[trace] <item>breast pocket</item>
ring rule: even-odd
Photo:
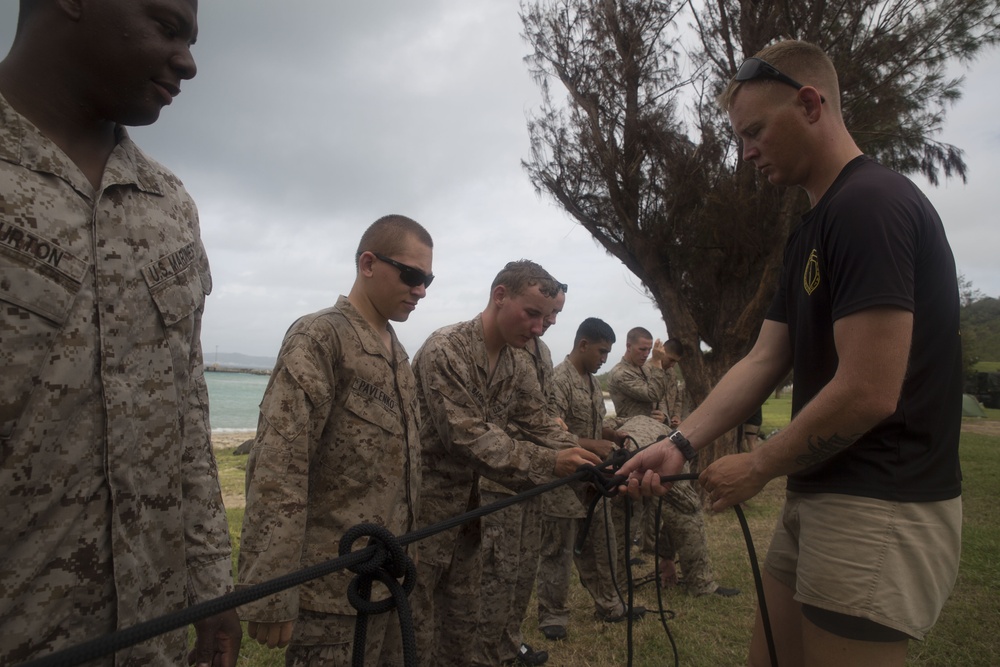
[[[203,304],[205,293],[198,272],[194,266],[190,266],[184,271],[167,280],[162,281],[150,287],[150,294],[156,305],[165,328],[169,328],[190,317]]]
[[[320,452],[320,461],[329,472],[346,475],[354,479],[367,479],[378,470],[397,469],[404,454],[404,430],[399,406],[395,396],[384,395],[380,399],[354,389],[346,396],[337,428],[338,433],[333,448]]]

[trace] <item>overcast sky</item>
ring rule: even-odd
[[[525,115],[538,107],[538,92],[521,59],[527,54],[515,0],[369,0],[349,3],[314,0],[208,0],[200,3],[200,33],[194,52],[200,71],[154,126],[130,131],[142,148],[178,174],[198,204],[215,286],[207,305],[202,338],[207,362],[215,351],[275,356],[286,328],[296,317],[328,306],[354,282],[353,254],[362,231],[381,214],[400,213],[420,221],[434,236],[434,284],[409,321],[395,326],[411,355],[434,328],[473,317],[485,307],[492,278],[509,259],[532,258],[570,286],[565,311],[545,337],[557,362],[569,351],[577,325],[588,315],[604,318],[619,336],[608,367],[622,355],[626,330],[640,325],[665,338],[663,321],[635,278],[551,201],[535,193],[519,163],[529,152]],[[969,70],[962,100],[951,111],[942,140],[963,147],[970,170],[968,185],[956,180],[925,190],[945,221],[960,271],[988,296],[1000,296],[1000,236],[994,194],[1000,182],[999,55],[991,51]],[[0,0],[0,52],[5,53],[13,37],[17,2]]]

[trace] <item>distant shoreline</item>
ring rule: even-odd
[[[262,375],[266,376],[271,374],[271,369],[251,368],[245,368],[225,366],[221,366],[217,364],[213,364],[211,365],[206,365],[205,370],[207,372],[234,373],[258,375]]]

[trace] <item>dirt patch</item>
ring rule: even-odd
[[[212,433],[212,443],[214,449],[236,448],[246,440],[254,437],[254,431],[237,432]]]
[[[1000,421],[996,420],[968,418],[962,419],[962,431],[967,432],[990,436],[1000,436]]]
[[[230,509],[235,508],[245,508],[245,495],[241,493],[231,493],[223,492],[223,503],[225,507]]]

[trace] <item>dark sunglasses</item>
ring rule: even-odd
[[[399,269],[401,282],[410,287],[416,287],[422,285],[426,288],[430,286],[434,278],[434,274],[427,274],[416,268],[399,262],[381,254],[372,252],[372,254],[378,259]]]
[[[793,87],[798,90],[804,87],[801,83],[786,75],[765,60],[756,57],[752,57],[745,60],[740,67],[735,75],[734,80],[739,82],[748,81],[756,79],[768,79],[777,81]],[[825,99],[821,94],[821,103],[825,103]]]

